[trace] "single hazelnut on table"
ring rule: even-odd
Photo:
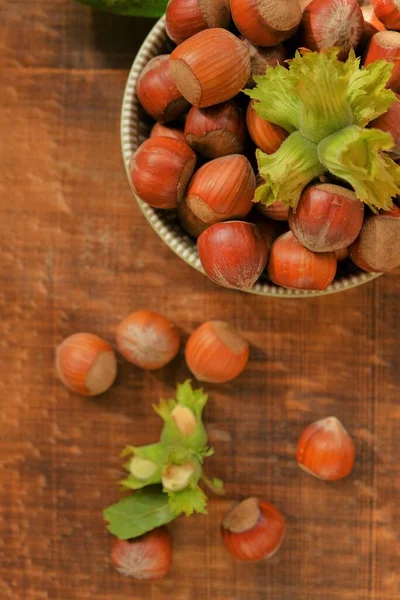
[[[177,44],[208,28],[228,28],[230,24],[230,4],[229,0],[169,0],[166,11],[166,30],[169,37]]]
[[[160,55],[150,60],[141,73],[138,80],[136,88],[136,92],[140,103],[149,115],[155,119],[164,123],[176,119],[186,111],[189,107],[189,103],[182,96],[175,84],[171,75],[169,59],[171,55]]]
[[[290,37],[294,34],[301,19],[302,12],[298,0],[231,0],[231,7],[232,17],[236,26],[243,36],[249,40],[254,44],[261,46],[274,46]]]
[[[243,153],[246,136],[246,131],[245,120],[241,110],[232,100],[209,108],[202,108],[192,107],[187,116],[185,124],[185,140],[193,149],[208,158],[216,158],[233,154],[238,154]]]
[[[171,55],[170,62],[170,68],[175,84],[182,94],[192,105],[202,108],[212,106],[231,99],[235,96],[245,87],[250,75],[250,56],[249,51],[243,43],[231,33],[221,28],[216,28],[203,31],[195,35],[178,46]]]
[[[228,219],[244,217],[251,211],[256,185],[256,179],[252,168],[248,160],[242,155],[236,154],[212,160],[201,167],[192,178],[187,189],[186,198],[186,205],[202,222],[211,224]]]
[[[247,128],[252,139],[258,148],[268,154],[272,154],[277,151],[285,139],[288,137],[289,133],[281,127],[266,120],[256,113],[254,109],[254,100],[252,100],[248,106],[246,117]]]
[[[390,151],[391,156],[396,160],[400,158],[400,94],[396,94],[396,100],[389,108],[386,113],[385,113],[370,123],[370,127],[376,128],[391,134],[395,145]]]
[[[297,239],[307,248],[315,252],[330,252],[346,248],[353,243],[360,233],[364,217],[364,205],[356,196],[354,192],[338,185],[330,184],[318,184],[309,186],[304,190],[296,210],[291,209],[289,213],[289,227]]]
[[[400,213],[391,210],[390,214],[381,214],[368,217],[365,221],[358,239],[349,247],[349,255],[352,261],[360,268],[368,272],[389,272],[396,268],[400,267]]]
[[[268,273],[271,280],[276,284],[286,288],[315,291],[323,291],[333,282],[337,268],[337,260],[334,252],[325,252],[315,253],[303,246],[296,238],[290,230],[278,238],[273,244],[270,254],[268,264]]]
[[[210,321],[203,324],[192,333],[186,345],[185,356],[188,367],[197,380],[214,383],[224,383],[230,381],[240,375],[246,366],[248,361],[250,348],[248,342],[228,324],[222,321]]]
[[[173,138],[186,144],[186,142],[183,130],[175,127],[167,126],[157,122],[153,127],[150,134],[150,137],[168,137]]]
[[[235,558],[242,561],[251,562],[271,558],[279,549],[284,539],[286,526],[283,516],[273,505],[265,501],[260,501],[256,498],[250,497],[236,505],[227,515],[223,521],[221,527],[222,540],[229,553]]]
[[[170,570],[172,562],[172,539],[169,533],[165,527],[161,527],[151,531],[140,537],[130,540],[122,540],[116,539],[113,543],[111,553],[111,561],[113,565],[120,574],[137,579],[156,580],[164,578]]]
[[[353,469],[355,458],[355,448],[353,440],[341,423],[336,417],[328,417],[311,424],[304,431],[298,441],[296,459],[299,466],[308,473],[320,479],[328,481],[336,481],[347,477]]]
[[[80,394],[87,396],[93,396],[101,394],[110,388],[117,376],[117,363],[115,354],[110,345],[105,341],[96,335],[88,333],[76,333],[66,338],[56,349],[56,368],[59,378],[66,387]]]
[[[153,370],[161,368],[173,360],[178,353],[181,341],[181,337],[179,332],[175,325],[167,318],[159,314],[149,310],[140,310],[130,314],[118,325],[116,333],[117,345],[119,351],[124,357],[128,361],[145,370]]]
[[[398,0],[371,0],[371,3],[378,19],[389,29],[399,31],[400,29],[400,5]]]
[[[375,34],[371,39],[364,61],[364,67],[379,60],[386,60],[386,61],[394,64],[394,66],[391,77],[386,87],[400,93],[400,33],[396,31],[382,31]]]
[[[240,221],[227,222],[214,224],[201,234],[198,240],[198,247],[199,257],[205,272],[212,281],[224,287],[242,290],[249,290],[260,277],[266,265],[268,256],[268,248],[261,232],[255,224]]]
[[[129,166],[132,185],[135,193],[139,199],[153,207],[163,209],[174,209],[182,199],[185,193],[187,185],[194,171],[196,163],[196,156],[192,149],[185,143],[170,137],[151,137],[144,142],[132,156]]]
[[[265,75],[268,68],[273,67],[279,64],[283,65],[286,58],[286,52],[284,46],[281,44],[271,47],[263,47],[253,44],[245,38],[241,37],[242,42],[246,45],[250,52],[251,66],[251,74],[246,87],[255,87],[255,81],[253,77]]]
[[[356,0],[336,0],[332,3],[325,0],[313,0],[304,9],[299,31],[300,40],[303,46],[313,51],[320,51],[327,48],[336,47],[340,49],[339,56],[340,59],[346,59],[350,50],[358,45],[362,37],[364,30],[364,21],[360,6]]]

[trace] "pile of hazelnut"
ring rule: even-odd
[[[253,202],[256,186],[262,182],[256,173],[255,148],[272,155],[289,135],[284,129],[261,118],[240,91],[254,85],[254,77],[292,57],[297,47],[318,51],[333,46],[340,47],[340,57],[346,57],[352,47],[365,56],[364,65],[381,58],[396,62],[390,86],[400,92],[400,32],[400,11],[395,0],[373,0],[373,6],[360,6],[356,0],[284,0],[169,0],[166,13],[166,31],[176,47],[171,54],[158,56],[150,60],[139,77],[136,92],[143,109],[156,121],[150,136],[133,155],[130,162],[130,174],[135,196],[156,209],[176,210],[183,230],[197,240],[198,253],[204,270],[211,280],[225,287],[248,291],[264,273],[276,285],[295,289],[321,291],[327,288],[335,278],[339,261],[351,259],[358,268],[371,272],[387,272],[400,265],[400,208],[376,216],[367,211],[352,191],[332,180],[316,181],[305,189],[296,212],[277,201],[269,207]],[[400,146],[400,104],[396,104],[372,125],[392,133],[398,153]]]
[[[277,552],[284,538],[286,527],[284,518],[278,509],[267,501],[251,497],[234,505],[221,524],[221,533],[224,546],[235,559],[250,562],[270,558]],[[248,341],[227,323],[220,321],[208,321],[199,326],[189,337],[185,350],[185,357],[188,368],[197,380],[210,383],[225,383],[233,380],[243,372],[249,360],[250,347]],[[115,352],[106,341],[94,334],[81,332],[68,336],[56,349],[56,370],[61,381],[71,390],[85,396],[97,396],[111,387],[117,375],[117,360]],[[116,328],[116,345],[122,356],[137,368],[151,371],[164,367],[176,357],[181,345],[181,334],[175,324],[164,316],[149,310],[140,310],[132,313],[122,320]],[[296,459],[299,466],[308,473],[324,481],[337,481],[349,475],[353,469],[355,458],[355,447],[352,438],[337,418],[328,417],[311,424],[304,431],[298,441]],[[172,537],[165,527],[159,527],[142,536],[131,540],[115,540],[112,546],[111,561],[120,573],[140,579],[160,579],[168,573],[172,562]]]

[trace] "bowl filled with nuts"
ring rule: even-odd
[[[134,196],[152,228],[179,257],[220,286],[267,296],[306,297],[334,293],[358,286],[400,266],[400,209],[396,202],[400,192],[400,102],[396,91],[400,91],[400,34],[392,17],[385,26],[371,6],[360,7],[356,0],[341,0],[335,3],[268,0],[169,0],[166,13],[149,34],[133,64],[125,90],[121,122],[121,137],[124,162]]]

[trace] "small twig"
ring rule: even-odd
[[[224,496],[226,493],[224,487],[220,488],[216,487],[213,483],[211,479],[206,475],[204,471],[202,472],[201,479],[202,481],[207,488],[215,494],[220,496]]]

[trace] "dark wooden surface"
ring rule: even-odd
[[[122,164],[119,142],[119,112],[127,71],[150,23],[97,14],[69,0],[28,0],[3,3],[0,36],[0,192],[1,196],[0,239],[0,599],[5,600],[234,600],[397,600],[400,596],[400,435],[399,276],[387,276],[365,287],[315,300],[272,300],[219,289],[177,258],[149,228],[132,198]],[[168,579],[151,586],[122,578],[109,566],[109,538],[100,511],[118,498],[119,452],[126,443],[151,443],[159,433],[160,423],[150,405],[189,375],[181,357],[165,370],[152,374],[139,371],[120,360],[117,384],[100,399],[85,399],[69,393],[56,379],[53,364],[55,346],[67,335],[85,329],[114,342],[115,325],[128,311],[147,306],[174,318],[185,334],[208,318],[226,319],[246,334],[253,347],[249,368],[237,381],[221,387],[207,386],[211,399],[207,411],[207,421],[216,453],[211,466],[227,482],[227,499],[211,499],[208,516],[176,521],[171,527],[175,543],[174,567]],[[281,550],[270,562],[251,565],[234,563],[221,545],[218,524],[233,498],[256,494],[276,504],[287,517],[288,533]],[[344,482],[329,486],[299,471],[294,460],[296,440],[306,423],[333,414],[340,418],[355,437],[358,454],[354,475]]]

